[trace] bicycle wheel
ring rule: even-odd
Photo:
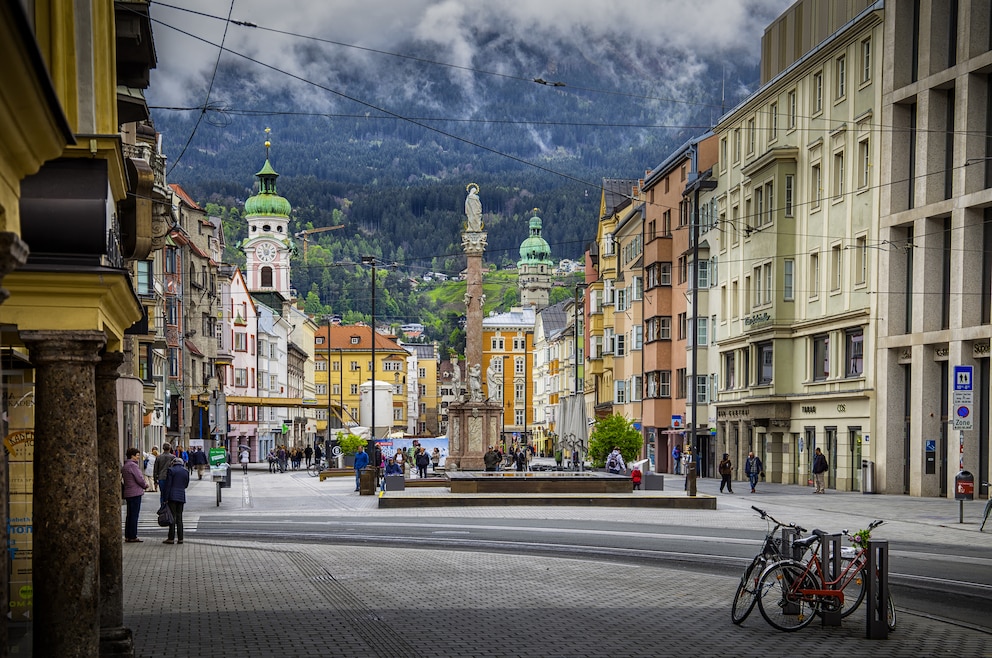
[[[848,573],[849,580],[844,586],[842,590],[844,595],[844,602],[840,612],[842,618],[846,617],[853,613],[861,604],[865,596],[866,590],[866,574],[863,569],[853,573]],[[842,560],[841,574],[848,566],[852,560]]]
[[[732,607],[732,620],[734,624],[741,624],[751,613],[757,601],[757,587],[761,574],[764,569],[766,562],[763,556],[756,556],[746,569],[743,574],[735,595]]]
[[[306,468],[309,476],[313,477],[317,477],[320,472],[320,466],[316,464],[312,464]]]
[[[781,561],[769,566],[762,575],[759,582],[757,594],[758,607],[765,620],[776,629],[784,631],[794,631],[809,625],[816,615],[817,605],[816,597],[800,594],[799,589],[819,589],[818,579],[806,570],[806,565],[793,561]]]
[[[888,597],[887,606],[887,626],[890,631],[894,631],[896,628],[897,619],[896,616],[896,610],[890,593]]]

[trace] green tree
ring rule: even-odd
[[[357,453],[359,448],[367,446],[368,442],[360,436],[353,433],[339,435],[338,444],[342,451],[347,454],[353,454]]]
[[[614,414],[608,417],[597,420],[590,436],[589,456],[595,467],[603,467],[607,457],[614,447],[618,447],[625,461],[631,461],[639,457],[642,445],[642,436],[629,419],[619,414]]]

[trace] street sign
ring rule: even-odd
[[[954,386],[952,402],[952,430],[974,430],[973,411],[973,366],[967,365],[955,365],[954,370]]]
[[[683,415],[672,415],[671,420],[671,427],[675,429],[680,429],[684,427],[683,419]]]

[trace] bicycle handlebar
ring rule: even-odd
[[[752,505],[751,508],[758,513],[762,519],[769,519],[778,526],[794,528],[801,533],[806,531],[806,529],[794,523],[789,523],[787,524],[779,521],[772,516],[766,511]]]

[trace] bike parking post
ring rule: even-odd
[[[839,579],[841,559],[841,534],[831,534],[821,537],[821,561],[824,573],[822,587],[826,589],[834,590],[840,587]],[[841,626],[841,607],[838,603],[840,599],[833,599],[830,603],[830,610],[820,608],[821,626]]]
[[[782,529],[782,536],[781,540],[782,544],[782,554],[791,556],[792,559],[801,560],[801,550],[793,544],[798,535],[798,531],[794,528],[786,527]]]
[[[866,606],[867,610],[866,639],[887,639],[889,630],[888,621],[889,586],[888,577],[888,541],[871,539],[868,546]]]

